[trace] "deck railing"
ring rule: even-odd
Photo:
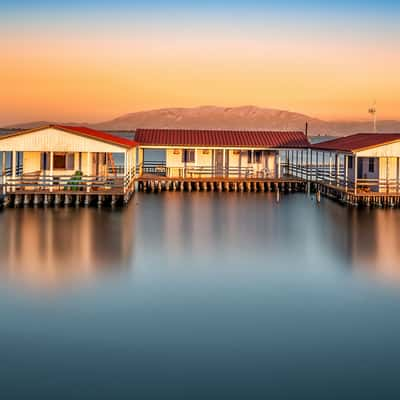
[[[299,166],[293,165],[288,166],[287,174],[293,176],[298,177],[313,182],[326,184],[338,187],[345,190],[358,193],[400,193],[400,179],[372,178],[357,178],[346,176],[344,167],[340,166],[338,167],[321,164]]]
[[[66,192],[66,191],[87,193],[96,192],[125,193],[131,186],[134,180],[134,175],[132,170],[132,174],[111,174],[107,176],[99,175],[86,176],[64,175],[50,176],[37,173],[31,173],[18,176],[14,178],[9,176],[3,175],[1,178],[0,191],[4,194],[18,192]]]
[[[152,176],[176,178],[184,178],[188,179],[193,178],[212,178],[216,177],[221,178],[259,178],[261,179],[276,178],[276,171],[271,171],[266,168],[257,169],[252,166],[248,167],[224,167],[202,166],[168,167],[165,164],[162,160],[161,162],[146,162],[138,166],[137,171],[137,176]]]

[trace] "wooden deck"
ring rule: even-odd
[[[137,178],[138,186],[138,190],[146,192],[177,191],[217,191],[221,192],[238,191],[256,192],[273,191],[304,191],[306,184],[305,180],[300,178],[294,177],[271,178],[251,177],[225,177],[221,176],[205,177],[168,177],[149,174],[150,175],[143,175]]]
[[[315,183],[315,190],[324,196],[337,201],[343,204],[352,206],[377,207],[400,207],[400,192],[396,191],[388,192],[376,192],[358,189],[356,192],[352,189],[341,186],[325,183]]]
[[[3,178],[3,184],[0,185],[0,192],[3,196],[0,200],[0,206],[21,206],[39,205],[48,206],[53,205],[57,206],[62,205],[66,206],[73,205],[88,205],[97,204],[97,206],[123,204],[128,202],[135,189],[135,181],[134,177],[129,175],[125,176],[111,177],[97,176],[79,177],[79,180],[73,180],[71,176],[43,177],[22,175],[14,178],[7,176]]]

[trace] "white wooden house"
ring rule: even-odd
[[[282,174],[280,154],[284,149],[306,149],[310,146],[304,132],[243,131],[208,130],[156,129],[137,129],[135,139],[139,144],[139,151],[138,162],[140,175],[153,174],[158,174],[173,178],[199,177],[204,178],[216,177],[233,178],[257,178],[262,179],[279,178]],[[162,150],[164,160],[147,162],[145,155],[146,150]]]
[[[0,137],[0,150],[2,157],[2,191],[4,195],[11,193],[81,193],[113,194],[122,195],[127,194],[132,188],[135,175],[136,159],[136,142],[103,132],[84,127],[53,125],[13,133]],[[116,166],[114,160],[114,156],[117,152],[122,155],[124,165]]]
[[[315,168],[313,174],[317,181],[323,181],[340,186],[359,194],[365,192],[398,193],[400,188],[400,134],[373,133],[361,133],[319,143],[312,146],[313,157]]]

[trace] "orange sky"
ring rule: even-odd
[[[4,28],[0,61],[1,94],[0,99],[0,125],[17,122],[37,120],[80,121],[94,122],[113,118],[125,113],[160,107],[211,105],[235,106],[251,104],[300,112],[325,119],[368,119],[367,110],[373,100],[377,99],[379,119],[400,119],[400,55],[398,41],[388,34],[370,41],[362,38],[362,30],[349,36],[349,31],[296,31],[295,27],[283,35],[276,25],[267,28],[261,25],[245,30],[211,22],[206,30],[200,23],[194,26],[150,26],[147,30],[142,26],[109,29],[101,25],[85,31],[69,29],[67,22],[61,26],[54,23],[32,24],[22,29]]]

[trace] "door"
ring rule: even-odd
[[[363,179],[364,175],[363,166],[363,158],[359,157],[358,159],[357,157],[357,179]]]
[[[214,161],[215,169],[215,175],[218,176],[223,176],[223,171],[224,167],[223,162],[223,150],[215,150],[215,163]]]
[[[228,177],[229,177],[229,151],[227,150],[225,150],[225,176]]]

